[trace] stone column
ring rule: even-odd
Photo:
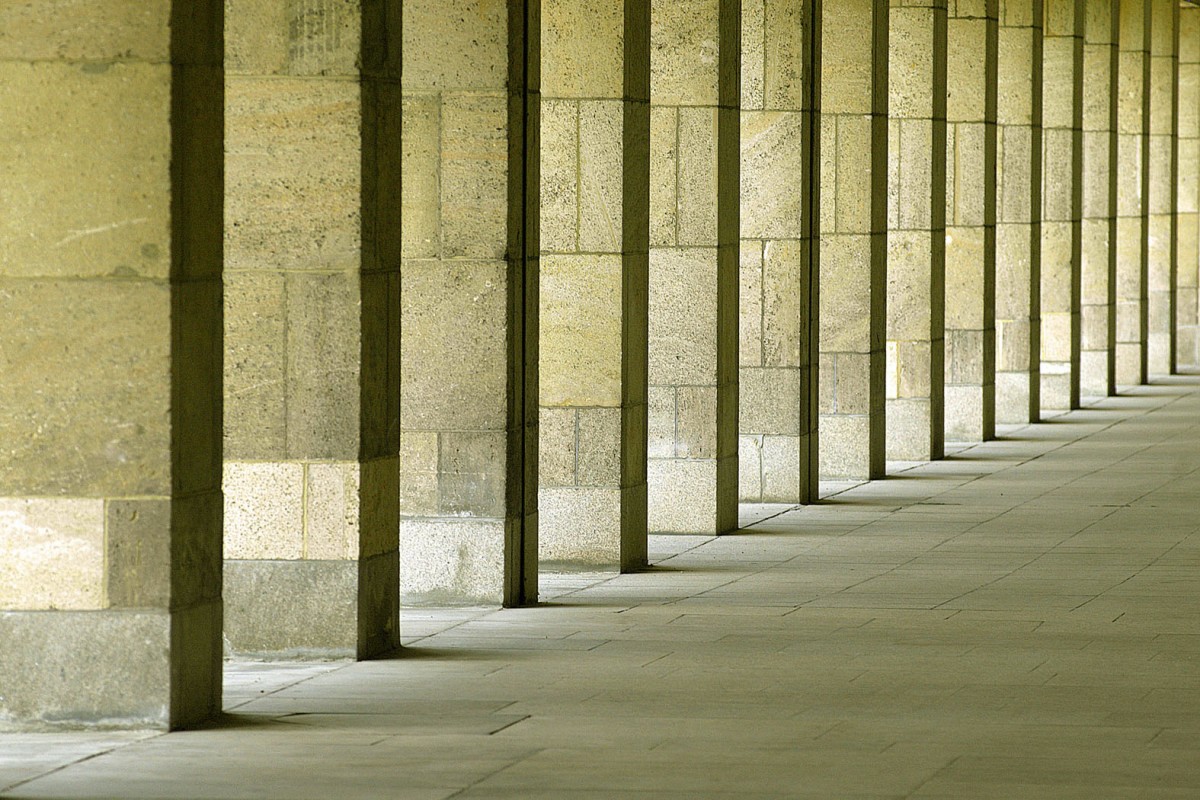
[[[1149,139],[1150,23],[1151,0],[1120,0],[1118,100],[1118,172],[1121,177],[1118,185],[1117,266],[1116,381],[1119,385],[1139,385],[1147,381],[1147,325],[1146,274],[1148,258],[1147,217]]]
[[[1041,407],[1059,410],[1079,407],[1080,316],[1081,272],[1083,34],[1087,0],[1046,0],[1043,77],[1043,206],[1041,280]]]
[[[1200,7],[1180,7],[1179,30],[1178,136],[1177,177],[1177,321],[1177,367],[1200,368],[1200,318],[1197,307],[1200,300],[1200,154]]]
[[[1081,266],[1081,394],[1102,397],[1115,393],[1115,314],[1117,253],[1116,248],[1117,155],[1118,39],[1119,0],[1093,0],[1088,3],[1084,50],[1083,156],[1083,188]]]
[[[6,124],[0,147],[0,432],[0,711],[0,725],[39,727],[100,723],[110,726],[176,728],[203,720],[221,710],[221,473],[223,4],[208,0],[146,4],[99,0],[47,10],[36,4],[7,5],[0,15],[0,113]]]
[[[948,25],[947,180],[946,243],[946,438],[958,441],[984,441],[995,437],[995,388],[996,148],[998,28],[997,0],[974,1],[952,0]]]
[[[384,44],[400,37],[400,2],[369,6],[230,2],[228,21],[226,256],[225,555],[226,640],[233,652],[274,655],[373,655],[398,647],[398,453],[399,449],[400,173],[400,53]]]
[[[889,162],[887,344],[887,458],[899,460],[932,460],[944,455],[944,377],[946,163],[947,9],[945,0],[916,0],[891,7],[889,43]]]
[[[1147,302],[1148,329],[1147,350],[1147,371],[1153,374],[1171,374],[1175,372],[1176,339],[1175,334],[1176,304],[1175,280],[1176,276],[1177,110],[1179,0],[1152,0],[1149,153]]]
[[[537,494],[539,110],[540,19],[536,0],[409,0],[404,5],[404,119],[401,465],[401,590],[406,602],[460,602],[522,604],[537,600]]]
[[[651,135],[649,429],[649,526],[652,531],[722,534],[737,529],[738,472],[737,463],[738,402],[739,102],[738,98],[740,3],[736,0],[653,0],[651,7]]]
[[[817,498],[818,469],[813,460],[812,435],[816,417],[816,372],[811,354],[817,317],[812,286],[815,163],[812,58],[815,4],[810,0],[743,0],[741,106],[741,299],[739,487],[741,500],[752,502],[808,502]]]
[[[541,227],[539,560],[634,569],[646,564],[647,291],[649,170],[649,10],[644,2],[590,3],[583,0],[542,0]]]
[[[823,5],[821,64],[820,344],[820,467],[822,478],[878,479],[885,475],[886,357],[887,208],[889,4],[886,0],[847,0]]]
[[[1042,130],[1043,0],[1000,0],[998,44],[996,284],[996,421],[1015,425],[1037,421],[1040,417],[1040,302]]]

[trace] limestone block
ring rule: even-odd
[[[985,147],[986,126],[981,123],[961,123],[954,124],[953,147],[949,153],[949,165],[948,181],[952,180],[954,185],[953,198],[948,195],[947,216],[947,225],[968,226],[981,226],[985,224],[987,210],[994,205],[994,198],[989,197],[987,191]]]
[[[105,591],[105,505],[100,499],[34,499],[0,498],[0,608],[33,610],[54,609],[99,609],[109,606]]]
[[[931,317],[931,284],[932,262],[930,233],[922,231],[892,230],[888,232],[888,288],[887,329],[889,338],[899,340],[927,339],[930,335]]]
[[[506,437],[505,431],[444,431],[439,436],[439,515],[454,516],[504,518]]]
[[[764,99],[766,31],[765,0],[741,0],[741,109],[746,110],[764,110]]]
[[[717,387],[680,386],[676,391],[676,438],[674,457],[679,458],[715,458],[717,454]],[[744,374],[754,370],[742,370]]]
[[[933,117],[934,32],[934,16],[946,12],[927,7],[894,5],[890,11],[889,54],[889,112],[893,117],[909,119],[929,119]]]
[[[442,262],[413,260],[406,262],[403,275],[402,310],[404,333],[401,363],[402,427],[407,430],[502,429],[505,425],[505,347],[506,289],[505,264],[501,261]]]
[[[1107,305],[1084,305],[1081,309],[1081,346],[1083,350],[1103,350],[1107,349],[1108,328]]]
[[[982,328],[984,324],[984,306],[985,230],[980,227],[955,227],[946,229],[946,242],[945,291],[946,303],[945,320],[947,328]]]
[[[403,10],[404,85],[406,89],[430,89],[456,91],[495,91],[505,89],[508,81],[508,6],[505,0],[405,0]]]
[[[224,277],[224,394],[224,457],[234,460],[270,459],[280,460],[286,457],[287,367],[287,328],[285,278],[282,273],[264,271],[228,271]]]
[[[652,533],[710,533],[715,529],[717,462],[711,459],[699,460],[663,460],[651,458],[648,463],[648,526]]]
[[[577,460],[578,482],[581,486],[619,486],[621,482],[620,450],[621,446],[621,410],[617,408],[587,408],[578,410],[578,456]]]
[[[1041,338],[1043,366],[1047,362],[1071,362],[1071,341],[1070,336],[1071,314],[1067,312],[1055,312],[1043,311],[1041,322],[1042,334]]]
[[[401,193],[402,197],[402,237],[403,255],[407,258],[430,258],[439,256],[441,243],[440,234],[440,98],[436,95],[405,95],[402,106],[402,142],[403,176]]]
[[[437,513],[438,467],[438,434],[434,432],[412,431],[403,431],[401,436],[400,457],[401,470],[400,475],[400,506],[402,514],[414,516],[433,515]],[[545,431],[545,421],[544,416],[541,431]]]
[[[739,363],[743,366],[760,366],[763,362],[763,259],[764,242],[757,240],[743,240],[741,244],[739,270],[740,283],[739,288],[740,309],[739,316]]]
[[[7,2],[0,6],[0,61],[114,61],[118,60],[167,61],[170,46],[169,27],[170,5],[162,2],[149,3],[144,0],[103,0],[103,2],[71,3],[48,10],[35,4]]]
[[[871,395],[870,391],[871,369],[871,360],[884,354],[854,353],[838,353],[836,363],[836,406],[838,414],[866,414],[870,409]]]
[[[503,583],[504,545],[504,522],[500,520],[465,520],[406,519],[401,521],[400,532],[401,598],[405,606],[425,603],[442,604],[449,602],[464,604],[475,603],[493,605],[500,603]]]
[[[1059,410],[1066,410],[1070,408],[1070,376],[1066,374],[1048,372],[1044,363],[1041,378],[1041,404],[1044,409]]]
[[[1081,221],[1082,268],[1081,273],[1081,295],[1083,304],[1106,304],[1108,290],[1109,218],[1089,218]]]
[[[1070,130],[1058,129],[1043,130],[1044,159],[1043,168],[1044,185],[1043,198],[1043,212],[1045,220],[1068,220],[1072,218],[1072,155],[1074,132]]]
[[[779,238],[799,239],[801,235],[801,192],[799,187],[807,169],[801,140],[803,116],[797,112],[743,112],[741,116],[741,221],[743,237],[764,239]]]
[[[837,412],[837,354],[822,352],[819,358],[819,382],[818,393],[820,414],[832,414]]]
[[[1042,225],[1042,263],[1041,302],[1043,311],[1056,311],[1070,308],[1071,301],[1070,292],[1071,287],[1070,278],[1072,266],[1071,247],[1072,234],[1071,223],[1044,221]]]
[[[741,435],[739,439],[739,501],[744,502],[762,502],[762,442],[764,437]]]
[[[620,563],[620,490],[615,488],[544,488],[539,492],[538,511],[539,528],[538,545],[538,557],[543,564],[556,562],[611,567]]]
[[[650,186],[650,246],[674,246],[678,240],[678,109],[652,107],[650,117],[651,131]]]
[[[306,469],[304,558],[322,560],[356,559],[359,554],[359,492],[360,482],[358,463],[312,463]]]
[[[867,233],[870,229],[873,191],[878,180],[882,189],[884,177],[872,174],[873,160],[870,156],[872,145],[872,120],[867,117],[842,117],[837,120],[837,136],[835,145],[822,140],[822,148],[832,145],[836,160],[836,182],[825,186],[833,186],[833,200],[836,210],[834,228],[822,228],[823,233]],[[828,201],[823,194],[822,204]]]
[[[823,234],[821,240],[820,338],[822,352],[866,352],[870,345],[870,301],[871,241],[869,236]]]
[[[800,480],[800,466],[799,437],[772,435],[763,436],[762,455],[762,502],[798,503]]]
[[[1002,224],[996,226],[996,318],[1015,318],[1028,315],[1031,280],[1031,247],[1032,227],[1028,225]]]
[[[720,57],[718,36],[720,3],[716,0],[651,0],[651,80],[652,102],[657,105],[718,105],[718,62]]]
[[[619,3],[580,3],[569,0],[547,0],[541,4],[541,56],[542,92],[545,97],[618,98],[622,96],[624,72],[624,6]]]
[[[947,118],[950,123],[984,120],[986,113],[987,57],[987,40],[989,24],[982,13],[977,17],[964,17],[960,2],[956,13],[951,15],[947,22],[948,60],[950,67],[947,72]]]
[[[1069,36],[1051,36],[1048,25],[1047,32],[1043,47],[1043,67],[1045,79],[1043,85],[1043,125],[1048,129],[1068,129],[1072,126],[1073,93],[1073,84],[1072,77],[1075,72],[1075,39]]]
[[[361,9],[358,3],[332,2],[328,0],[302,0],[283,4],[277,0],[226,0],[226,68],[231,74],[356,75],[361,51]]]
[[[1000,198],[997,210],[997,221],[1016,223],[1031,221],[1030,165],[1032,157],[1032,129],[1023,125],[1003,126],[997,133],[997,178],[1000,189]]]
[[[1030,374],[1026,371],[1019,372],[996,372],[996,398],[995,402],[996,422],[1003,424],[1022,424],[1030,421],[1029,394]]]
[[[874,33],[872,20],[877,3],[872,0],[845,0],[822,11],[822,111],[826,114],[870,114],[873,109],[873,77]],[[886,11],[884,17],[875,24],[887,25]]]
[[[354,561],[272,561],[253,560],[225,562],[225,645],[234,654],[245,656],[264,656],[312,659],[345,658],[355,654],[357,637],[359,563]]]
[[[1118,298],[1133,298],[1139,293],[1140,279],[1140,264],[1142,260],[1141,241],[1141,230],[1144,223],[1142,217],[1119,217],[1117,221],[1117,255],[1118,261],[1117,284]]]
[[[0,261],[7,276],[132,277],[165,278],[169,268],[169,181],[170,139],[166,110],[169,106],[170,70],[166,64],[78,64],[0,62],[0,117],[6,120],[0,143],[6,156],[0,166]]]
[[[888,401],[886,409],[886,451],[889,459],[914,461],[930,459],[931,420],[930,415],[930,401],[926,398],[908,398]]]
[[[740,415],[739,429],[745,433],[799,435],[800,403],[800,373],[793,369],[751,369],[741,369],[741,383],[739,389]]]
[[[1140,326],[1140,304],[1135,298],[1127,301],[1119,301],[1116,310],[1116,335],[1118,342],[1138,343],[1141,337]]]
[[[997,116],[1000,125],[1027,126],[1032,125],[1031,80],[1030,66],[1033,62],[1033,36],[1028,24],[1016,24],[1004,20],[998,32],[998,96],[1001,100],[998,105]]]
[[[1031,323],[1027,318],[1019,320],[996,320],[997,371],[1028,371],[1030,364],[1030,333]]]
[[[804,105],[804,83],[806,66],[804,62],[804,41],[806,34],[805,0],[765,0],[764,16],[766,35],[764,45],[764,104],[766,109],[801,109]]]
[[[575,486],[577,482],[577,416],[579,412],[575,409],[542,407],[539,413],[539,486],[543,488]]]
[[[676,438],[676,389],[672,387],[649,386],[648,395],[648,458],[675,458]]]
[[[829,479],[844,478],[862,479],[870,475],[869,445],[870,421],[867,416],[840,415],[821,415],[819,421],[821,447],[820,451],[820,475]]]
[[[651,346],[649,357],[650,382],[655,385],[714,385],[716,379],[715,368],[717,352],[717,310],[715,301],[717,282],[717,253],[714,249],[684,248],[673,249],[655,248],[650,253],[649,326]]]
[[[618,252],[622,249],[623,187],[624,103],[617,101],[585,101],[580,104],[579,167],[580,182],[579,233],[579,248],[584,251]]]
[[[296,462],[244,462],[226,461],[223,470],[224,514],[224,555],[226,559],[300,559],[304,553],[304,505],[303,496],[305,485],[304,464]]]
[[[1116,383],[1123,386],[1136,386],[1142,382],[1141,375],[1142,359],[1140,345],[1134,342],[1118,342],[1116,350]]]
[[[622,264],[621,255],[544,255],[541,260],[540,283],[540,401],[543,406],[619,406],[621,399],[622,337],[621,324]]]
[[[924,341],[910,341],[898,343],[896,356],[897,368],[897,396],[901,398],[919,397],[924,398],[930,397],[932,389],[932,374],[931,347],[941,347],[943,342],[939,339],[932,343]]]
[[[808,241],[779,240],[766,242],[764,249],[763,296],[763,365],[778,367],[799,367],[802,363],[801,351],[807,304],[807,270],[811,268],[809,251],[812,246]]]
[[[443,256],[449,258],[503,258],[507,247],[509,141],[507,99],[504,94],[445,94],[442,101],[441,202],[443,245]],[[427,40],[418,50],[430,46]]]
[[[0,496],[57,495],[94,496],[161,496],[169,493],[169,297],[166,285],[141,281],[76,281],[0,280],[0,404],[0,440],[4,445],[0,466]]]
[[[575,101],[544,99],[541,108],[541,222],[540,235],[543,252],[573,252],[577,250],[580,218],[579,199],[579,103]]]
[[[981,385],[984,379],[983,364],[984,330],[947,330],[945,340],[946,384],[962,384]]]
[[[982,389],[975,385],[947,385],[945,391],[945,437],[948,442],[975,442],[982,440],[983,400]]]
[[[167,607],[171,601],[171,501],[157,499],[111,500],[107,502],[105,523],[107,587],[107,604],[116,607]],[[183,592],[176,591],[176,600],[182,600]],[[74,564],[83,565],[77,558]]]
[[[716,245],[717,238],[718,171],[717,167],[718,115],[715,108],[679,108],[678,135],[679,177],[678,192],[678,243],[683,246]]]
[[[896,161],[890,166],[897,171],[894,176],[895,194],[895,227],[903,229],[930,229],[933,225],[933,203],[943,201],[940,195],[944,188],[939,186],[936,198],[934,180],[939,171],[929,162],[934,151],[934,123],[929,120],[893,120],[897,141]],[[889,185],[894,183],[890,178]]]

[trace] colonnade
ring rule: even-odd
[[[368,3],[191,0],[154,4],[99,0],[45,18],[29,5],[1,10],[0,109],[9,124],[0,138],[0,322],[0,723],[53,725],[64,721],[185,726],[219,711],[221,655],[374,657],[399,645],[400,606],[419,602],[535,604],[539,564],[642,569],[650,532],[720,535],[737,530],[738,502],[814,503],[823,479],[883,479],[890,461],[940,459],[947,443],[993,439],[997,423],[1023,423],[1200,363],[1200,8],[1170,0],[631,0],[380,0]]]

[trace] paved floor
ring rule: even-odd
[[[139,733],[0,736],[0,793],[7,797],[370,798],[746,798],[1200,798],[1200,380],[1190,377],[1146,388],[878,482],[846,490],[820,505],[798,509],[746,508],[748,530],[726,538],[654,537],[657,569],[631,576],[575,575],[547,579],[547,605],[529,610],[406,611],[407,650],[401,658],[357,664],[231,664],[225,721],[211,729],[162,735]]]

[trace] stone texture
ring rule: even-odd
[[[332,561],[304,560],[231,560],[226,562],[224,582],[226,648],[230,653],[245,656],[268,656],[276,659],[348,657],[355,654],[358,637],[357,620],[358,562],[343,560]]]
[[[99,609],[107,607],[108,599],[105,594],[105,511],[104,501],[95,499],[5,498],[0,503],[0,608],[36,610],[47,609]]]
[[[225,499],[225,559],[297,559],[304,556],[304,464],[294,462],[246,462],[225,462],[223,488]]]
[[[404,606],[427,604],[466,603],[493,605],[500,603],[504,561],[504,521],[498,520],[404,519],[400,529],[400,575]]]

